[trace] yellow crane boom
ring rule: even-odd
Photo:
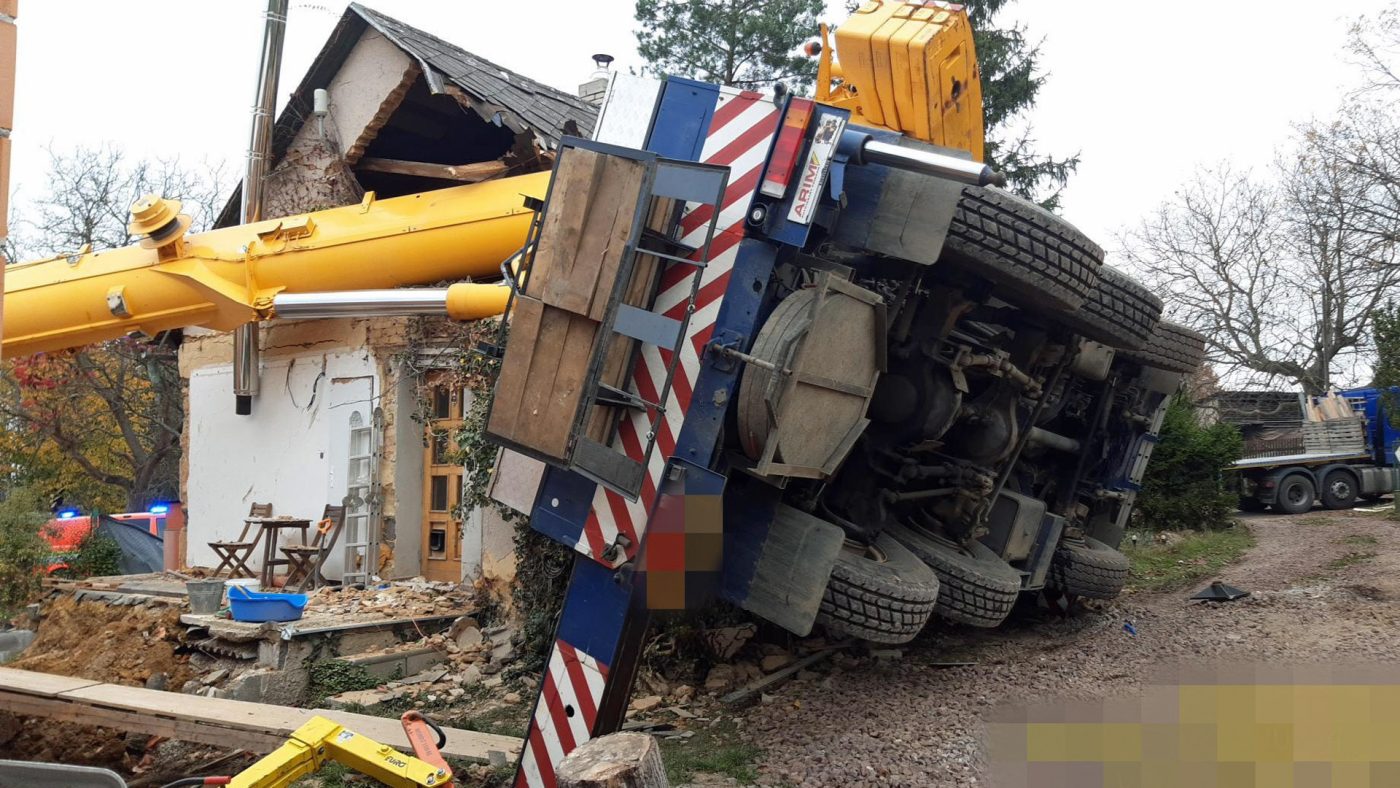
[[[523,204],[524,197],[544,198],[550,175],[545,172],[381,200],[370,194],[359,204],[162,240],[163,245],[152,249],[153,242],[110,250],[82,252],[11,266],[5,278],[2,356],[14,357],[117,338],[137,330],[146,334],[195,325],[224,331],[269,315],[277,294],[395,287],[496,276],[500,266],[524,243],[532,214]],[[448,304],[452,317],[472,319],[501,313],[506,301],[505,287],[493,285],[458,286]]]

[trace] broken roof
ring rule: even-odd
[[[351,3],[341,24],[356,14],[418,62],[432,93],[444,93],[448,82],[464,90],[473,101],[482,105],[476,109],[488,120],[499,110],[504,124],[534,133],[544,147],[554,148],[563,134],[590,135],[597,116],[596,108],[575,95],[547,86],[499,66],[420,30],[357,3]],[[361,31],[352,34],[357,41]]]
[[[274,127],[271,155],[274,164],[282,159],[302,125],[312,116],[314,90],[329,86],[366,30],[372,27],[418,64],[426,84],[431,93],[459,92],[482,118],[534,136],[541,148],[553,149],[564,135],[590,136],[598,115],[596,107],[572,94],[543,84],[499,66],[432,35],[358,3],[351,3],[279,116]],[[218,227],[237,223],[242,185],[236,187],[217,222]]]

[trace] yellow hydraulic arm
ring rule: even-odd
[[[338,762],[393,788],[437,787],[449,784],[453,774],[445,764],[436,765],[399,751],[348,730],[331,720],[316,715],[295,731],[288,741],[226,783],[237,788],[284,788],[316,772],[330,761]]]
[[[179,202],[145,198],[134,207],[132,230],[146,236],[141,244],[112,250],[83,252],[10,266],[4,279],[3,357],[14,357],[117,338],[137,330],[151,336],[161,331],[197,325],[227,331],[253,320],[272,316],[273,297],[282,294],[397,287],[497,276],[500,265],[524,244],[532,215],[524,206],[524,197],[544,198],[551,173],[544,172],[382,200],[369,193],[361,204],[184,236],[189,218],[179,215]],[[498,285],[466,284],[454,286],[447,301],[448,315],[465,320],[499,314],[505,307],[508,289]]]

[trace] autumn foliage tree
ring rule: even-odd
[[[134,510],[177,493],[179,449],[183,418],[182,394],[173,339],[134,336],[86,347],[7,360],[0,371],[0,466],[8,492],[21,487],[46,499],[62,497],[66,503],[107,511]],[[106,146],[61,152],[51,150],[47,190],[39,199],[19,209],[7,250],[12,260],[128,245],[134,240],[126,228],[129,204],[149,191],[184,200],[198,227],[207,225],[219,204],[220,168],[189,169],[174,161],[129,161],[118,148]]]

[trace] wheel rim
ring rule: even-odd
[[[1339,479],[1332,482],[1330,486],[1330,490],[1333,497],[1339,500],[1348,500],[1352,495],[1352,491],[1350,483],[1343,479]]]
[[[1303,503],[1306,497],[1306,491],[1304,487],[1301,483],[1295,483],[1289,487],[1286,493],[1286,499],[1291,504],[1299,504]]]

